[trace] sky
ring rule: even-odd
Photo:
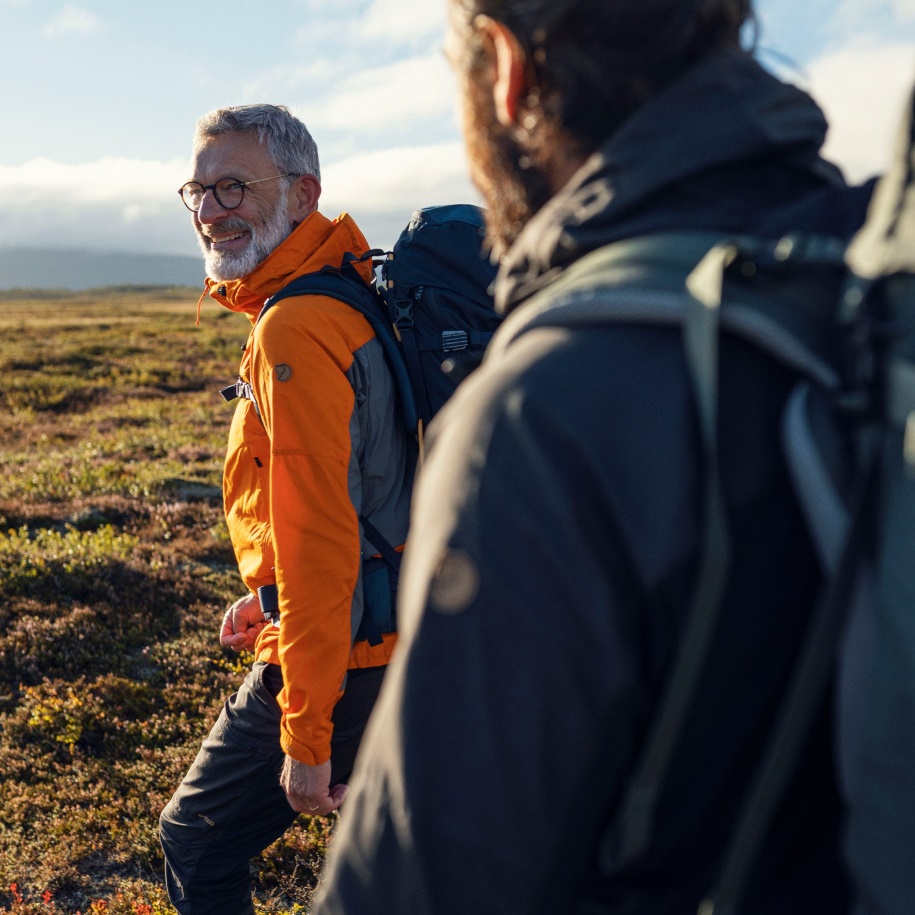
[[[256,6],[245,0],[154,0],[0,0],[0,95],[5,125],[0,134],[0,248],[43,247],[197,255],[194,232],[175,190],[189,178],[188,162],[195,119],[205,111],[224,105],[259,102],[286,104],[307,123],[319,146],[322,161],[323,213],[352,212],[373,245],[389,247],[416,207],[478,199],[469,182],[455,109],[455,85],[442,52],[446,0],[269,0]],[[885,164],[900,113],[915,77],[915,0],[758,0],[760,60],[768,67],[813,93],[832,123],[825,152],[856,182],[879,171]]]

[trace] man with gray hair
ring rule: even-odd
[[[852,189],[820,154],[827,123],[810,96],[765,71],[744,46],[753,17],[752,0],[449,0],[450,28],[444,47],[456,73],[471,175],[487,202],[488,237],[500,260],[495,306],[506,316],[480,367],[436,417],[416,495],[399,599],[403,637],[368,730],[341,827],[331,846],[316,915],[459,915],[463,913],[694,914],[721,873],[729,841],[812,616],[822,574],[781,447],[781,417],[799,375],[733,334],[687,360],[680,325],[658,318],[686,301],[685,279],[721,240],[750,236],[770,244],[794,232],[829,235],[837,248],[862,223],[870,188]],[[840,853],[840,804],[832,764],[829,703],[824,701],[749,876],[741,915],[796,915],[846,912],[850,900]],[[694,603],[720,612],[678,733],[653,728],[686,692],[676,688]],[[721,363],[717,418],[709,423],[694,375]]]
[[[180,913],[251,915],[249,860],[286,831],[298,812],[325,816],[340,807],[363,731],[396,639],[389,569],[368,537],[379,536],[395,546],[405,541],[410,488],[406,438],[395,422],[395,389],[379,342],[365,317],[339,300],[319,295],[287,296],[261,314],[265,302],[298,277],[344,264],[369,250],[363,235],[348,214],[331,221],[317,210],[321,189],[317,148],[304,124],[282,106],[256,105],[214,110],[200,119],[195,132],[190,180],[178,191],[192,218],[207,270],[205,294],[230,310],[246,314],[252,325],[235,386],[223,392],[227,399],[241,397],[231,424],[224,476],[225,517],[246,593],[226,611],[219,638],[225,647],[255,651],[255,664],[236,694],[228,700],[187,775],[159,819],[168,893]],[[371,260],[354,265],[364,279],[372,280]]]

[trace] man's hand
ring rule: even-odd
[[[250,592],[230,606],[224,615],[220,635],[220,644],[237,652],[253,649],[257,636],[266,624],[257,595]]]
[[[279,783],[286,793],[289,804],[296,811],[313,816],[326,815],[339,807],[342,803],[348,790],[348,785],[340,784],[329,790],[331,767],[330,761],[316,766],[310,766],[286,756]]]

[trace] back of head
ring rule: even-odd
[[[284,173],[294,175],[312,175],[320,181],[320,171],[318,151],[314,140],[304,123],[294,116],[287,107],[265,104],[233,106],[213,110],[202,116],[197,123],[194,138],[195,148],[203,144],[207,139],[233,132],[245,132],[259,135],[260,143],[265,144],[273,163]]]
[[[682,72],[706,54],[727,47],[739,47],[742,27],[753,20],[753,0],[453,0],[454,11],[469,25],[477,15],[486,15],[508,27],[525,49],[540,95],[530,103],[544,105],[544,112],[589,151],[600,145],[625,119]]]

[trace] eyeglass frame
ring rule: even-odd
[[[225,176],[219,179],[215,183],[207,185],[197,181],[188,181],[178,189],[178,194],[186,208],[193,213],[198,213],[207,191],[212,190],[215,198],[220,207],[227,210],[234,210],[242,205],[244,198],[244,193],[248,186],[267,181],[283,178],[297,178],[302,176],[298,174],[281,174],[261,179],[246,181],[230,176]],[[216,188],[219,183],[229,180],[237,183],[241,188],[241,198],[238,203],[233,206],[227,206],[219,197]],[[184,189],[190,185],[197,185],[202,191],[200,202],[196,209],[190,206],[184,196]]]

